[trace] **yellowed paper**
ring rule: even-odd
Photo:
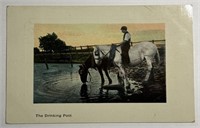
[[[65,123],[88,122],[194,122],[194,97],[193,62],[192,21],[186,6],[174,6],[170,5],[166,6],[162,5],[163,6],[85,6],[63,7],[17,7],[11,6],[7,8],[7,94],[6,117],[6,123]],[[33,53],[34,43],[34,25],[39,24],[120,24],[123,23],[132,24],[141,23],[161,23],[165,24],[166,52],[166,81],[167,103],[103,103],[99,104],[92,103],[82,104],[78,103],[36,104],[33,103],[34,63]],[[45,116],[51,114],[56,116],[55,117]]]

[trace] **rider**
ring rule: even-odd
[[[129,54],[128,54],[130,47],[131,40],[131,36],[129,32],[127,31],[127,27],[126,26],[122,26],[121,29],[122,33],[124,33],[123,37],[123,41],[120,43],[122,54],[121,52],[122,58],[122,63],[125,64],[129,64],[130,62]]]

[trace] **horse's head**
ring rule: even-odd
[[[95,70],[96,67],[93,55],[91,54],[82,65],[79,66],[79,73],[82,83],[86,83],[87,81],[87,75],[89,74],[90,75],[89,71],[87,70],[90,68],[94,68]]]
[[[86,83],[87,82],[88,68],[85,67],[85,65],[80,65],[79,68],[79,73],[82,83]]]

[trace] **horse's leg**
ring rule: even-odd
[[[98,71],[101,77],[101,86],[103,86],[105,81],[103,74],[102,69],[101,67],[98,67]]]
[[[147,64],[147,72],[145,78],[143,82],[143,84],[147,84],[149,81],[152,76],[153,78],[152,74],[153,76],[152,70],[153,72],[152,59],[150,57],[146,56],[145,57]]]
[[[98,67],[98,71],[101,77],[101,82],[100,95],[102,95],[103,91],[103,86],[105,81],[104,78],[103,74],[102,69],[101,67]]]
[[[130,88],[130,85],[126,76],[125,71],[122,65],[121,64],[117,64],[118,68],[119,68],[119,72],[118,77],[122,78],[123,80],[122,84],[123,82],[123,86],[125,86],[127,90],[128,89]]]
[[[104,71],[109,81],[109,84],[112,84],[112,80],[109,75],[108,72],[107,68],[104,68]]]

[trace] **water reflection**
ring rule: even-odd
[[[90,69],[91,77],[92,75],[92,80],[84,84],[81,82],[80,77],[78,73],[79,68],[79,64],[74,64],[72,68],[70,64],[48,64],[50,70],[46,70],[46,68],[44,64],[34,64],[34,103],[78,103],[85,102],[82,98],[92,97],[96,100],[97,98],[95,97],[99,97],[99,89],[101,86],[101,81],[99,73],[95,70],[94,69]],[[114,83],[116,80],[116,75],[111,73],[110,75]],[[108,82],[107,78],[105,82]]]
[[[86,83],[82,84],[80,91],[80,96],[83,97],[88,97],[88,88],[86,84],[84,84]]]
[[[34,103],[57,103],[70,102],[68,103],[75,102],[81,102],[79,92],[80,94],[80,85],[82,84],[79,77],[78,72],[77,74],[78,68],[78,64],[74,64],[74,65],[72,68],[70,64],[48,64],[49,66],[49,70],[46,70],[46,66],[45,68],[44,64],[34,64]]]

